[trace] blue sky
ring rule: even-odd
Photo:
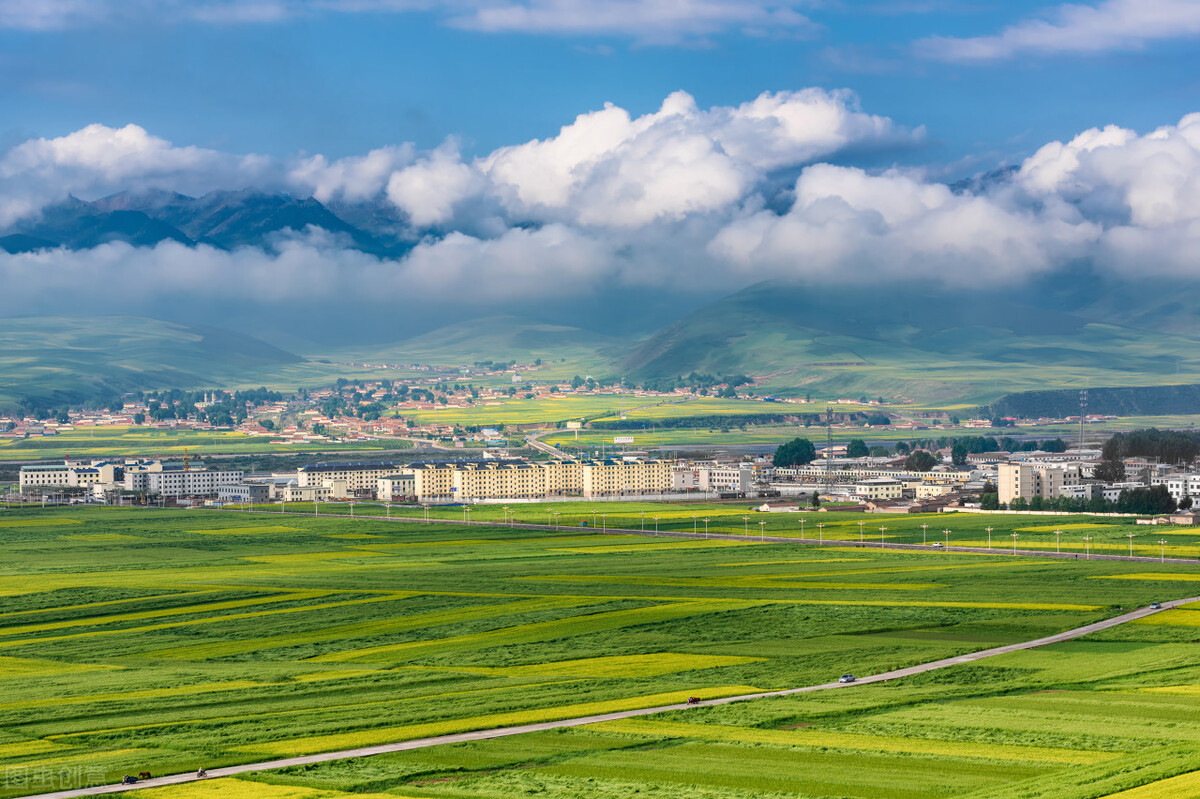
[[[349,12],[312,3],[266,4],[265,20],[197,19],[206,3],[121,4],[121,11],[100,2],[63,3],[65,12],[32,18],[15,3],[0,5],[0,73],[0,148],[37,136],[60,136],[95,122],[117,127],[131,122],[177,144],[277,155],[318,151],[334,158],[408,140],[428,149],[455,135],[470,155],[554,133],[577,115],[612,101],[636,115],[652,111],[676,88],[690,92],[701,106],[736,105],[763,92],[818,87],[853,89],[870,113],[885,115],[908,127],[927,126],[929,136],[921,152],[897,155],[900,161],[947,163],[971,159],[951,169],[970,171],[1027,154],[1048,140],[1072,137],[1079,130],[1111,123],[1142,130],[1172,122],[1195,108],[1200,85],[1194,36],[1136,38],[1094,51],[1026,51],[984,62],[946,61],[920,54],[918,43],[933,36],[964,38],[994,35],[1009,27],[1059,13],[1054,3],[939,1],[793,3],[794,12],[809,21],[748,31],[742,21],[716,22],[700,33],[683,23],[629,30],[541,30],[533,23],[502,30],[463,29],[470,3],[434,4],[429,10]]]

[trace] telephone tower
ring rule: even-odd
[[[1079,447],[1081,451],[1084,446],[1084,427],[1086,410],[1088,403],[1088,390],[1084,389],[1080,391],[1079,399],[1080,403],[1080,412]]]

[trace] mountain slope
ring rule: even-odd
[[[259,372],[301,362],[302,358],[256,339],[216,328],[190,327],[144,317],[31,317],[0,320],[0,404],[49,407],[112,396],[139,389],[213,387],[229,382],[244,382]]]
[[[955,291],[928,285],[878,288],[811,286],[770,281],[752,286],[698,311],[654,335],[622,362],[624,373],[637,380],[672,378],[693,372],[767,377],[766,387],[785,393],[895,395],[941,402],[991,400],[1007,392],[1055,386],[1134,385],[1190,382],[1187,375],[1200,373],[1200,339],[1099,322],[1080,314],[1035,307],[996,293]]]

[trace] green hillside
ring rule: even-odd
[[[250,381],[262,374],[303,362],[301,358],[257,339],[215,328],[185,326],[142,317],[106,316],[98,317],[31,317],[0,320],[0,408],[24,404],[50,407],[150,388],[215,386]]]
[[[395,363],[416,363],[449,366],[466,365],[487,361],[502,363],[513,361],[527,365],[541,359],[543,365],[532,378],[541,380],[582,373],[615,374],[615,365],[627,352],[630,345],[616,338],[574,327],[544,323],[513,316],[497,316],[455,323],[409,339],[385,346],[347,349],[322,356],[334,360],[348,360]]]
[[[871,288],[813,287],[774,282],[754,285],[690,315],[654,335],[623,362],[623,370],[634,380],[674,377],[695,372],[718,374],[743,373],[766,379],[765,388],[783,394],[899,396],[942,403],[991,401],[1007,393],[1051,387],[1120,386],[1190,383],[1199,375],[1198,338],[1108,324],[1082,315],[1039,308],[983,292],[952,292],[930,286]]]

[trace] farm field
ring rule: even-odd
[[[560,530],[210,511],[14,508],[0,513],[0,724],[1,796],[118,780],[123,773],[166,773],[476,729],[825,682],[846,671],[867,674],[1070,629],[1153,600],[1198,594],[1194,566],[984,556],[609,535],[578,527]],[[147,792],[148,797],[333,797],[343,792],[417,797],[510,796],[531,790],[551,796],[628,796],[634,787],[649,796],[953,796],[1060,782],[1086,771],[1154,783],[1194,768],[1200,655],[1191,650],[1193,611],[1179,609],[1089,642],[941,672],[898,684],[652,717],[633,722],[314,767],[253,778]]]
[[[424,424],[433,422],[464,425],[526,424],[550,424],[583,418],[614,420],[624,413],[626,418],[647,420],[715,415],[766,414],[783,413],[794,414],[823,412],[827,406],[821,402],[799,405],[735,399],[662,397],[641,397],[625,394],[606,395],[567,395],[529,400],[521,398],[506,399],[495,404],[480,403],[472,407],[419,410],[402,410],[398,414]],[[604,431],[608,441],[612,435],[624,435],[626,431]],[[862,410],[851,406],[833,406],[837,409]],[[580,431],[585,435],[590,431]]]
[[[992,549],[1012,552],[1015,532],[1017,552],[1062,550],[1084,557],[1089,553],[1129,555],[1132,533],[1132,555],[1200,559],[1200,528],[1170,525],[1137,525],[1133,517],[1074,515],[1013,515],[1001,513],[871,514],[831,510],[778,513],[755,512],[758,501],[746,500],[737,502],[638,502],[606,501],[539,503],[481,504],[464,511],[461,505],[429,507],[428,514],[437,519],[501,522],[510,519],[519,523],[558,526],[559,530],[616,528],[654,533],[656,516],[659,531],[704,534],[707,525],[709,533],[758,537],[764,535],[866,542],[878,546],[882,537],[885,544],[931,544],[935,542],[956,546],[988,548],[990,531]],[[354,503],[354,516],[425,517],[421,507]],[[343,503],[320,503],[320,514],[349,514],[349,506]],[[312,513],[312,503],[287,503],[287,512]],[[265,512],[279,505],[255,507]]]
[[[171,430],[142,427],[105,426],[72,430],[52,436],[33,436],[27,439],[0,440],[0,460],[27,460],[103,457],[144,457],[163,456],[182,457],[186,448],[191,456],[210,454],[259,454],[275,452],[325,452],[331,449],[363,451],[404,449],[411,446],[410,442],[393,440],[364,442],[320,442],[308,444],[278,444],[269,436],[250,436],[234,431]]]

